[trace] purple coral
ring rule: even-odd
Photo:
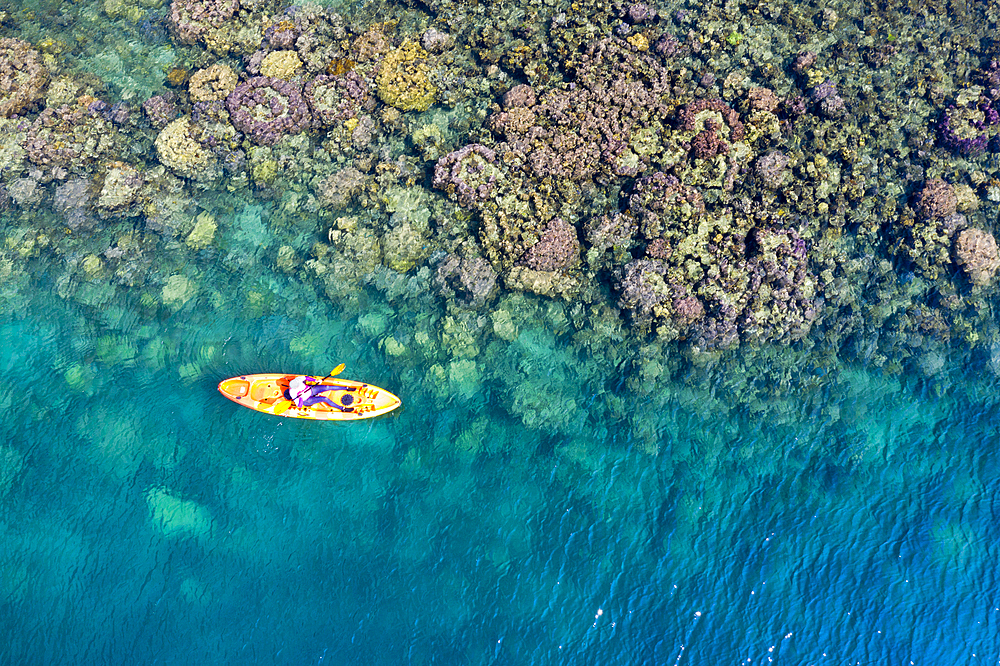
[[[693,156],[697,159],[709,159],[719,155],[725,155],[729,149],[729,144],[718,134],[719,124],[709,118],[704,124],[704,128],[691,140],[691,151]]]
[[[747,103],[751,111],[762,111],[774,113],[778,108],[780,104],[780,100],[777,96],[774,91],[768,88],[754,87],[747,92]]]
[[[676,323],[683,327],[687,327],[697,322],[703,318],[705,314],[705,308],[701,301],[696,297],[691,295],[674,298],[673,303],[674,316]]]
[[[161,130],[177,117],[179,113],[172,94],[168,97],[167,95],[157,95],[150,98],[142,104],[142,109],[149,123],[157,130]]]
[[[490,118],[490,126],[505,139],[500,148],[505,164],[524,170],[534,177],[582,182],[591,179],[639,175],[663,151],[657,137],[650,137],[643,151],[633,151],[630,139],[656,121],[665,123],[671,112],[665,101],[673,89],[671,75],[659,59],[648,53],[638,53],[622,39],[602,38],[574,60],[574,80],[562,86],[550,89],[534,100],[535,94],[528,86],[516,86],[505,97],[504,110]]]
[[[579,258],[580,245],[575,227],[558,217],[551,220],[546,226],[538,242],[531,246],[521,259],[520,263],[534,270],[543,271],[553,271],[567,268],[573,265]]]
[[[654,239],[647,244],[645,252],[647,256],[653,259],[668,260],[674,251],[667,242],[662,237]]]
[[[989,141],[988,126],[1000,124],[1000,116],[990,100],[984,97],[977,105],[970,107],[956,107],[952,105],[943,111],[938,121],[937,127],[941,144],[945,147],[966,157],[978,155],[984,151]]]
[[[426,51],[433,54],[440,54],[454,47],[455,41],[451,35],[440,31],[433,27],[426,30],[421,37],[421,44]]]
[[[536,102],[536,96],[532,87],[526,84],[521,84],[513,87],[504,94],[503,100],[504,108],[509,109],[520,107],[532,107]]]
[[[494,151],[480,144],[470,144],[448,154],[441,158],[436,164],[433,179],[433,186],[445,191],[456,199],[462,207],[475,207],[490,197],[495,190],[499,170],[496,166],[496,155]]]
[[[635,3],[630,5],[625,9],[624,16],[625,20],[632,24],[640,24],[654,20],[657,15],[656,9],[644,3]]]
[[[656,54],[666,58],[673,58],[682,54],[686,49],[685,45],[680,42],[677,38],[670,34],[664,34],[653,44],[653,50]]]
[[[284,136],[301,132],[311,123],[311,116],[308,107],[297,86],[291,82],[269,77],[254,77],[237,87],[226,99],[226,106],[229,111],[233,125],[246,134],[251,141],[263,145],[273,145]]]
[[[842,117],[846,112],[846,106],[844,100],[840,97],[836,85],[828,80],[814,87],[809,93],[811,101],[815,104],[821,115],[828,118],[835,119]]]
[[[364,109],[370,111],[374,109],[374,101],[369,94],[367,85],[358,73],[351,71],[341,75],[320,75],[305,86],[304,98],[312,111],[316,124],[320,126],[330,126],[338,124],[357,116],[359,110]]]
[[[817,59],[817,53],[810,51],[801,51],[796,57],[792,64],[793,71],[801,74],[805,72],[813,66]]]
[[[728,154],[731,142],[743,140],[744,134],[744,127],[736,111],[719,99],[702,99],[691,103],[682,108],[677,119],[679,129],[692,135],[689,146],[692,154],[696,159],[706,159]]]
[[[646,238],[651,240],[666,234],[683,236],[692,230],[688,228],[688,222],[706,211],[703,197],[698,189],[684,184],[675,176],[660,172],[656,172],[637,180],[629,200],[629,210],[639,222],[640,230]]]

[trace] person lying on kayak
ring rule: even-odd
[[[288,397],[297,407],[301,409],[310,407],[321,402],[341,411],[352,412],[353,408],[338,404],[328,397],[320,394],[326,391],[339,390],[354,391],[356,387],[350,387],[322,384],[320,380],[313,377],[300,375],[289,381]],[[353,397],[348,395],[342,399],[345,404],[353,403]]]

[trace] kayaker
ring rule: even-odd
[[[307,408],[322,402],[340,411],[349,412],[353,411],[353,407],[348,407],[338,404],[328,397],[320,394],[326,391],[337,390],[344,390],[351,391],[355,388],[333,385],[326,385],[314,377],[301,375],[296,377],[289,382],[288,397],[300,409]],[[343,400],[347,405],[353,402],[353,396],[345,396]]]

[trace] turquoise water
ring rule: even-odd
[[[95,278],[58,297],[52,274],[8,287],[2,324],[3,418],[0,537],[0,662],[14,664],[72,663],[659,664],[924,664],[995,663],[1000,645],[1000,602],[996,577],[998,472],[996,379],[952,365],[935,384],[844,365],[835,384],[816,395],[792,395],[764,410],[712,399],[713,389],[673,379],[645,398],[626,388],[621,370],[581,359],[565,337],[529,328],[498,350],[475,392],[438,391],[426,378],[429,361],[398,364],[379,350],[379,340],[412,324],[391,313],[375,338],[354,314],[317,300],[301,315],[239,316],[247,279],[204,260],[204,292],[176,311],[116,293]],[[392,388],[406,403],[397,414],[362,424],[325,424],[264,416],[235,406],[214,391],[217,380],[248,371],[326,369],[346,361],[349,375]],[[513,407],[523,384],[582,403],[558,426],[527,428]],[[393,305],[375,288],[366,292],[366,311],[390,311]],[[297,342],[304,331],[316,336],[305,350]],[[646,413],[641,428],[629,413]]]
[[[475,136],[498,83],[464,99],[463,81],[486,75],[457,57],[445,102],[408,126],[380,109],[383,137],[350,158],[368,164],[367,203],[317,206],[312,185],[284,173],[267,187],[238,171],[211,185],[167,178],[137,210],[111,215],[52,205],[61,184],[32,174],[7,141],[0,173],[0,517],[0,665],[67,664],[703,665],[1000,664],[1000,436],[1000,351],[993,311],[996,283],[971,291],[940,239],[946,265],[935,278],[908,262],[924,245],[891,249],[871,216],[895,217],[923,181],[943,173],[978,204],[969,224],[996,228],[995,154],[977,162],[931,152],[930,106],[945,106],[958,83],[935,73],[942,87],[913,103],[917,120],[892,118],[894,131],[867,137],[874,157],[824,125],[801,131],[810,141],[829,141],[837,178],[815,187],[853,188],[847,213],[822,200],[813,219],[840,215],[838,228],[812,226],[809,239],[828,269],[853,288],[827,291],[846,320],[828,317],[802,342],[701,353],[630,331],[608,276],[581,302],[503,288],[479,307],[463,308],[433,280],[441,248],[400,254],[415,265],[396,273],[364,241],[334,243],[330,228],[374,236],[415,229],[459,254],[457,238],[475,239],[475,218],[428,185],[434,160]],[[0,9],[0,28],[35,43],[58,75],[84,77],[81,94],[100,77],[105,98],[134,104],[162,90],[168,69],[205,67],[218,56],[173,43],[163,25],[166,2],[43,3]],[[254,414],[217,394],[220,379],[252,372],[325,373],[343,361],[344,376],[382,386],[402,397],[403,407],[387,417],[354,424],[320,423]],[[794,91],[793,80],[766,69],[772,58],[786,74],[798,45],[770,46],[824,26],[846,40],[881,34],[885,25],[830,15],[755,18],[735,32],[734,3],[726,3],[724,26],[680,12],[668,27],[683,39],[692,25],[743,52],[706,51],[721,81],[740,67],[757,83]],[[910,103],[887,83],[919,44],[923,68],[938,21],[896,12],[901,43],[866,45],[865,60],[885,69],[863,82],[887,117]],[[150,129],[139,127],[127,159],[158,169]],[[583,189],[564,195],[597,216],[619,199]],[[521,52],[483,61],[546,81]],[[283,169],[320,143],[318,135],[274,152]],[[478,27],[459,37],[486,51],[502,43]],[[432,24],[420,11],[401,12],[401,35]],[[437,124],[441,141],[413,147],[423,120]],[[455,30],[464,20],[460,5],[431,3]],[[984,66],[959,48],[942,72]],[[203,212],[218,226],[203,238],[191,232]],[[392,13],[379,4],[354,33]],[[567,22],[551,2],[539,21]],[[33,200],[24,183],[33,179],[46,194]],[[832,65],[854,57],[841,42]],[[330,175],[316,157],[312,180]],[[528,42],[532,30],[506,26]],[[855,112],[862,96],[844,93]]]

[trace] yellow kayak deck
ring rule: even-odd
[[[370,418],[391,412],[401,405],[401,400],[389,391],[373,385],[337,377],[326,379],[323,383],[337,388],[319,393],[341,407],[335,408],[323,402],[319,402],[309,407],[301,408],[289,404],[287,393],[289,382],[299,375],[291,374],[267,373],[245,375],[226,379],[219,383],[218,389],[224,396],[241,405],[260,412],[288,417],[321,420],[352,421]]]

